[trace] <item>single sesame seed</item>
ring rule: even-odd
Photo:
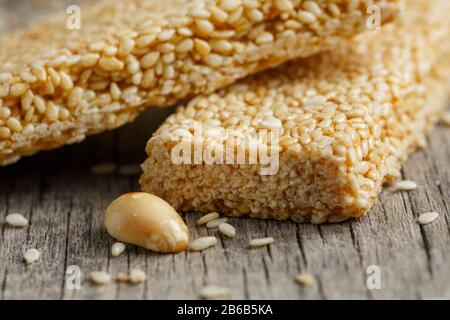
[[[274,38],[273,34],[272,34],[268,32],[264,32],[257,36],[256,41],[257,44],[261,44],[273,42]]]
[[[29,89],[29,84],[25,83],[15,83],[17,84],[12,85],[10,89],[10,94],[13,96],[19,97],[20,96],[27,92]]]
[[[222,65],[223,61],[223,57],[219,55],[215,54],[210,54],[205,57],[205,61],[209,66],[214,67],[218,67]]]
[[[197,221],[197,225],[202,225],[207,223],[213,220],[215,220],[219,218],[219,213],[215,212],[214,212],[207,214],[203,216]]]
[[[90,278],[93,283],[100,286],[107,285],[111,283],[111,275],[103,271],[95,271],[90,273]]]
[[[10,129],[14,132],[21,132],[23,128],[20,122],[17,118],[10,117],[7,121],[6,123],[9,128]]]
[[[11,130],[7,127],[0,127],[0,138],[6,139],[10,137],[11,135]]]
[[[199,296],[204,299],[225,299],[230,297],[231,293],[229,289],[224,287],[214,286],[208,286],[202,288],[199,293]]]
[[[203,237],[193,240],[190,245],[190,249],[193,251],[202,251],[211,247],[215,246],[217,243],[217,238],[215,237],[210,236],[208,237]]]
[[[269,245],[273,243],[274,241],[275,240],[271,237],[266,237],[268,238],[262,238],[252,239],[249,243],[250,247],[259,247]]]
[[[419,224],[424,225],[431,223],[436,220],[439,216],[439,213],[437,212],[428,212],[421,214],[418,218],[418,220]]]
[[[39,260],[40,258],[40,253],[37,249],[31,248],[33,249],[28,249],[24,254],[24,259],[27,265],[28,264],[32,264]]]
[[[322,13],[322,11],[320,7],[317,3],[318,2],[312,1],[307,1],[303,3],[303,8],[308,11],[315,15],[316,16],[320,16]]]
[[[139,284],[145,282],[147,278],[147,276],[145,272],[139,269],[135,268],[131,270],[129,274],[129,281],[134,284]]]
[[[165,30],[160,33],[159,32],[158,39],[161,41],[168,41],[173,38],[173,37],[175,34],[175,30],[171,29],[167,30]]]
[[[206,228],[216,228],[222,223],[224,223],[228,221],[228,218],[218,218],[220,219],[215,219],[210,221],[206,223]]]
[[[125,251],[126,247],[126,245],[124,243],[120,242],[116,242],[112,245],[111,249],[111,253],[113,257],[115,257],[119,256]]]
[[[198,29],[199,32],[204,35],[208,35],[212,33],[214,30],[214,25],[210,22],[207,20],[201,19],[197,19],[196,21],[195,19],[195,24]]]
[[[194,46],[194,43],[192,39],[185,39],[179,43],[176,47],[175,51],[181,53],[183,53],[188,52],[192,50]]]
[[[123,272],[119,272],[117,275],[116,279],[119,283],[120,282],[124,283],[129,282],[130,278],[128,273]]]
[[[300,285],[308,287],[313,285],[314,283],[314,277],[311,275],[307,273],[302,273],[298,275],[297,275],[295,279]]]
[[[160,53],[158,52],[149,52],[151,53],[147,53],[140,61],[140,64],[142,68],[147,69],[154,66],[157,62],[160,56]]]
[[[305,24],[311,23],[316,21],[316,17],[313,13],[306,11],[299,11],[297,15],[298,20],[303,23],[307,23]]]
[[[404,181],[400,181],[395,184],[395,189],[399,191],[406,191],[413,190],[417,188],[417,183],[413,181],[409,180],[402,180]]]
[[[291,1],[285,0],[275,0],[275,6],[278,10],[286,12],[289,12],[293,10],[294,8],[294,7]]]
[[[6,221],[8,225],[15,227],[24,227],[28,226],[28,220],[22,215],[18,213],[11,213],[13,214],[8,214],[6,217]]]
[[[219,224],[218,228],[221,232],[222,233],[227,236],[227,237],[232,238],[236,236],[236,228],[231,225],[227,223],[223,223]]]
[[[209,54],[211,50],[210,45],[206,41],[199,39],[195,39],[194,41],[194,45],[195,49],[200,55],[205,56]]]

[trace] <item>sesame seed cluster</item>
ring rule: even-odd
[[[388,21],[397,15],[399,0],[326,0],[314,1],[292,0],[167,0],[163,1],[124,0],[120,1],[104,1],[99,4],[82,7],[81,30],[66,29],[66,15],[56,16],[38,25],[0,38],[0,165],[12,164],[21,157],[38,151],[80,141],[87,135],[119,126],[134,119],[146,107],[162,107],[201,93],[209,93],[249,74],[278,65],[292,58],[311,55],[363,30],[367,6],[378,3],[383,10],[382,21]]]
[[[315,223],[336,222],[366,214],[375,201],[383,183],[392,180],[399,175],[401,165],[415,148],[424,144],[425,135],[444,109],[450,92],[450,23],[449,19],[450,3],[445,0],[420,1],[410,0],[403,18],[376,31],[362,34],[326,53],[288,63],[280,67],[240,81],[213,94],[199,96],[180,109],[165,122],[149,141],[147,147],[148,160],[144,164],[140,182],[143,190],[157,194],[180,210],[217,211],[237,216],[247,215],[258,218],[290,219]],[[214,145],[224,146],[227,141],[211,133],[224,129],[232,129],[242,136],[258,140],[260,131],[267,128],[278,129],[280,133],[279,148],[279,171],[274,175],[263,176],[259,173],[260,164],[174,164],[171,160],[171,153],[180,135],[193,146],[199,141],[204,151]],[[191,136],[200,123],[203,129],[202,136]],[[263,144],[271,141],[259,141]]]

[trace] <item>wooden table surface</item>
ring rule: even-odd
[[[402,178],[417,181],[418,189],[407,192],[395,192],[389,187],[382,192],[379,200],[368,215],[358,220],[337,224],[315,225],[245,219],[229,219],[238,231],[235,239],[222,238],[216,230],[195,227],[195,222],[199,215],[192,212],[184,216],[194,236],[217,235],[220,240],[217,246],[201,253],[157,254],[130,245],[120,257],[112,257],[109,250],[114,241],[103,228],[103,216],[105,208],[115,197],[130,191],[139,191],[138,176],[126,177],[115,174],[100,176],[90,174],[90,167],[98,162],[113,161],[119,164],[141,162],[145,159],[144,146],[149,136],[172,110],[149,110],[133,124],[89,138],[83,143],[36,155],[11,166],[0,168],[0,299],[196,299],[199,289],[206,285],[218,285],[230,288],[234,299],[381,299],[400,298],[411,299],[450,298],[450,128],[439,126],[431,133],[426,148],[413,154],[402,170]],[[141,285],[113,284],[98,288],[90,283],[88,275],[91,271],[104,270],[114,275],[135,267],[143,268],[148,274],[148,280]],[[34,7],[23,6],[23,1],[0,0],[0,29],[10,29],[16,21],[11,13],[28,12]],[[20,212],[30,220],[30,227],[23,229],[14,229],[3,223],[5,216],[13,212]],[[77,290],[66,285],[66,269],[74,264],[82,271],[81,289]],[[269,247],[255,250],[248,250],[249,238],[273,236],[276,242]],[[30,267],[24,264],[22,258],[25,250],[34,247],[42,252],[42,259]],[[374,264],[380,269],[381,289],[370,290],[366,285]],[[432,224],[421,226],[416,221],[419,214],[428,211],[438,211],[440,218]],[[301,287],[294,280],[298,272],[308,272],[314,276],[315,284],[310,287]]]

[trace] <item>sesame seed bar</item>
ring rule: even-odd
[[[363,34],[329,52],[288,63],[278,68],[247,78],[213,94],[199,96],[170,116],[149,141],[146,150],[148,158],[142,166],[143,172],[140,181],[143,190],[157,194],[180,210],[215,211],[237,216],[246,215],[257,218],[289,219],[314,223],[337,222],[366,214],[376,200],[384,182],[393,181],[399,174],[401,164],[416,147],[423,145],[425,135],[445,107],[450,91],[450,24],[449,20],[450,4],[447,0],[422,1],[411,0],[402,19],[377,31]],[[270,154],[279,154],[279,170],[262,174],[263,162],[249,162],[251,152],[255,146],[274,145]],[[237,154],[242,147],[247,162],[223,162],[217,155]],[[191,157],[179,158],[193,149]],[[278,131],[279,140],[274,140]]]
[[[117,127],[132,120],[146,107],[168,107],[181,99],[211,92],[249,74],[278,65],[295,57],[306,56],[331,47],[343,39],[350,37],[366,29],[367,9],[376,4],[381,10],[381,24],[394,19],[400,8],[400,0],[325,0],[313,1],[291,0],[151,0],[122,0],[118,1],[104,1],[99,4],[81,7],[81,29],[77,29],[76,8],[69,8],[70,15],[56,16],[35,26],[0,38],[0,166],[16,162],[21,156],[83,140],[86,135]]]

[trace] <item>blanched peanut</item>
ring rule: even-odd
[[[137,245],[153,251],[162,252],[179,252],[187,249],[189,242],[189,232],[187,226],[175,210],[166,202],[158,197],[148,193],[128,193],[119,197],[110,204],[106,210],[105,221],[105,225],[111,236],[121,241]]]

